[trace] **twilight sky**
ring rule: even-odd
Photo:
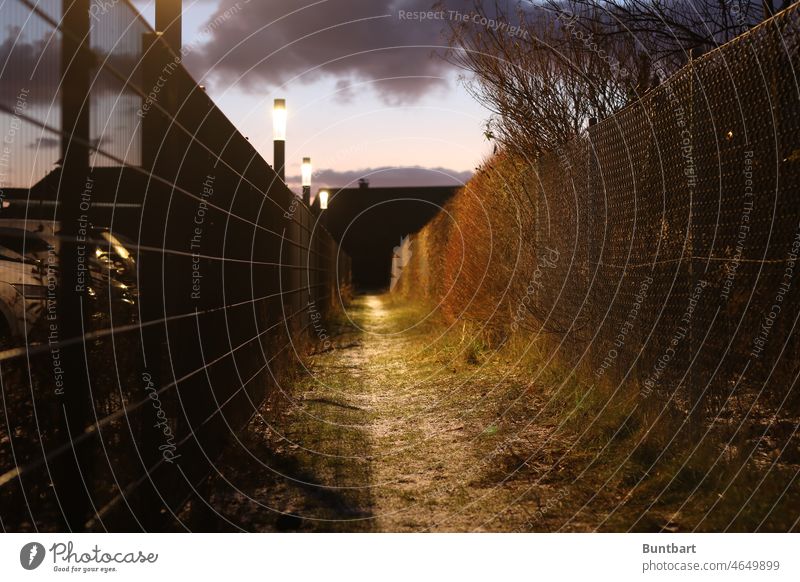
[[[206,85],[211,96],[268,161],[272,161],[271,101],[276,97],[286,98],[289,111],[287,146],[287,182],[299,181],[300,158],[311,155],[315,166],[314,192],[320,186],[347,185],[366,174],[374,186],[408,184],[426,185],[462,183],[490,150],[482,131],[488,112],[475,102],[458,82],[458,71],[434,54],[442,48],[443,21],[422,22],[409,18],[408,12],[428,10],[434,0],[184,0],[183,44],[192,48],[184,63],[198,81]],[[135,3],[152,24],[154,9],[152,0],[139,0]]]

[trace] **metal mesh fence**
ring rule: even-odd
[[[128,2],[93,4],[83,0],[63,4],[13,0],[0,5],[0,16],[7,25],[0,37],[0,129],[6,138],[1,179],[0,244],[2,335],[0,358],[3,403],[0,419],[0,496],[2,527],[7,530],[98,529],[102,530],[181,529],[178,514],[213,470],[221,448],[254,416],[268,393],[280,390],[280,379],[296,361],[310,325],[309,302],[323,315],[340,302],[340,288],[349,282],[349,260],[304,206],[182,67],[183,54],[172,51]]]
[[[721,48],[696,59],[629,106],[588,129],[588,135],[539,160],[510,163],[503,155],[494,158],[413,242],[413,257],[397,287],[397,293],[439,302],[449,317],[470,319],[506,339],[523,329],[534,335],[533,343],[547,346],[547,356],[558,359],[586,389],[605,390],[609,399],[633,400],[640,411],[657,402],[656,414],[669,408],[693,432],[710,424],[757,419],[768,423],[797,407],[798,335],[795,330],[800,294],[796,263],[800,246],[800,207],[797,200],[800,164],[800,95],[797,82],[800,12],[794,6]]]

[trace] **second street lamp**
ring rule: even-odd
[[[320,202],[320,210],[325,210],[328,208],[329,192],[326,190],[321,190],[318,194]]]
[[[304,157],[302,163],[301,169],[302,187],[303,200],[306,205],[310,206],[311,183],[312,175],[312,171],[311,158],[307,157]]]
[[[329,192],[326,190],[320,190],[317,195],[319,202],[319,221],[322,227],[327,228],[327,219],[328,219],[326,211],[328,207],[329,197]]]
[[[273,128],[274,150],[274,169],[281,181],[285,182],[285,146],[287,118],[286,104],[285,99],[275,99],[273,110]]]

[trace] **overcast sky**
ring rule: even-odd
[[[469,96],[457,79],[459,73],[436,54],[441,51],[444,21],[422,22],[408,18],[409,12],[429,9],[434,0],[184,0],[184,45],[193,47],[185,63],[197,80],[206,85],[211,96],[268,161],[272,161],[271,101],[276,97],[286,98],[290,116],[287,140],[287,175],[292,183],[302,157],[311,155],[316,169],[315,186],[347,185],[367,173],[373,185],[458,183],[464,180],[489,151],[482,132],[488,113]],[[152,0],[135,2],[152,23]],[[399,168],[431,168],[404,171]]]

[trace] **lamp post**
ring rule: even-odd
[[[303,201],[308,206],[310,206],[311,183],[312,175],[312,171],[311,158],[305,156],[302,161],[301,169]]]
[[[286,104],[285,99],[275,99],[273,109],[273,128],[274,150],[274,168],[279,178],[285,182],[285,146],[287,118]]]

